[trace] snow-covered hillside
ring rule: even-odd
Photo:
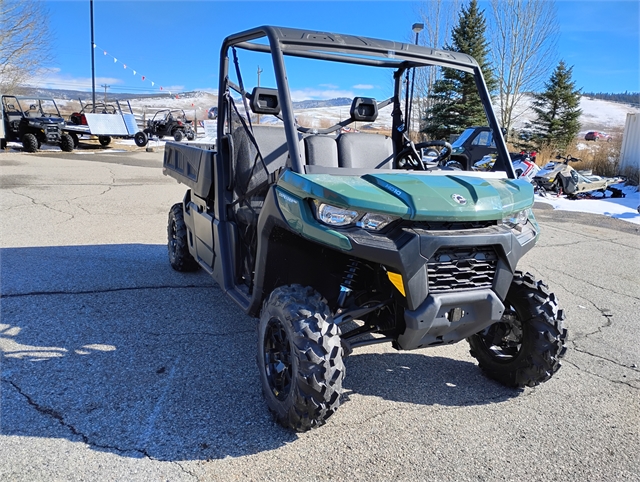
[[[154,97],[133,98],[128,100],[133,110],[139,117],[152,115],[158,110],[164,108],[179,108],[184,109],[189,117],[196,117],[200,120],[206,119],[208,108],[217,105],[217,94],[209,92],[198,91],[181,94],[177,96],[161,95]],[[624,104],[589,98],[582,96],[580,104],[582,115],[580,119],[582,126],[581,135],[591,130],[609,131],[620,130],[624,127],[627,113],[639,113],[640,109]],[[325,127],[343,120],[349,116],[349,108],[348,99],[335,99],[337,104],[344,103],[344,105],[334,105],[312,108],[294,108],[301,124],[311,127]],[[526,96],[516,110],[513,128],[520,130],[535,118],[534,114],[531,108],[532,97]],[[380,110],[377,121],[367,127],[369,128],[387,130],[391,129],[391,105]],[[67,115],[80,108],[79,102],[70,100],[58,100],[60,107]],[[267,123],[278,122],[275,118],[268,116],[262,116],[261,123]],[[243,110],[242,102],[238,102],[238,110]],[[120,102],[126,108],[127,100]],[[98,96],[98,100],[102,100],[102,96]],[[358,128],[365,127],[358,124]]]

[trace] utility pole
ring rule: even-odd
[[[110,88],[110,85],[104,84],[100,85],[103,87],[105,91],[104,96],[104,102],[106,105],[107,101],[107,89]],[[95,103],[94,105],[94,111],[95,109]]]
[[[260,87],[260,75],[263,71],[263,69],[260,69],[259,65],[258,64],[257,73],[257,87]],[[257,118],[257,123],[259,126],[260,122],[260,116],[258,113]]]
[[[93,11],[93,0],[90,0],[90,15],[91,37],[91,54],[92,76],[92,98],[94,107],[96,102],[95,79],[95,75],[94,44],[94,34]]]

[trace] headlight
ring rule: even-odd
[[[520,231],[522,231],[522,229],[526,224],[528,220],[530,209],[526,209],[521,211],[517,213],[514,213],[508,216],[502,218],[502,223],[505,225],[513,229]]]
[[[378,231],[386,226],[395,219],[395,217],[383,214],[371,213],[366,213],[356,224],[358,226],[368,230],[374,231]]]
[[[345,209],[323,203],[316,203],[316,210],[318,219],[325,224],[333,226],[346,226],[353,223],[359,216],[358,212],[353,210]]]
[[[365,213],[364,215],[360,212],[350,209],[341,208],[314,200],[314,205],[317,219],[326,225],[340,227],[345,227],[354,224],[369,231],[378,231],[382,229],[390,223],[397,219],[397,217],[384,214],[374,213]]]

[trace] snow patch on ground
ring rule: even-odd
[[[553,194],[549,193],[545,196],[535,195],[535,201],[550,204],[555,209],[567,211],[580,212],[604,215],[640,225],[640,213],[637,211],[640,206],[640,193],[637,186],[624,186],[624,184],[616,184],[612,187],[621,188],[625,195],[625,198],[614,198],[608,197],[604,198],[584,199],[571,200],[562,195],[558,197]]]

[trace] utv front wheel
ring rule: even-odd
[[[507,386],[521,388],[526,386],[533,387],[549,379],[561,366],[560,360],[566,351],[565,344],[567,332],[563,327],[564,313],[558,309],[556,298],[541,281],[536,281],[531,274],[517,271],[515,275],[505,301],[505,311],[501,321],[472,336],[468,340],[471,347],[471,355],[477,359],[480,367],[487,376]]]
[[[258,327],[258,352],[257,359],[263,391],[269,409],[278,423],[287,428],[300,432],[323,425],[339,406],[345,372],[339,327],[334,324],[326,301],[312,288],[293,285],[276,288],[264,303]]]
[[[22,140],[23,150],[27,152],[36,152],[38,149],[38,140],[34,134],[30,133],[23,134]]]
[[[60,146],[61,150],[65,152],[69,152],[73,151],[74,147],[74,141],[71,135],[67,134],[68,133],[63,133],[61,136]]]
[[[173,205],[169,213],[168,224],[168,252],[170,264],[177,271],[186,272],[198,270],[199,266],[195,259],[189,254],[187,235],[187,229],[184,222],[183,207],[183,203],[178,203]]]

